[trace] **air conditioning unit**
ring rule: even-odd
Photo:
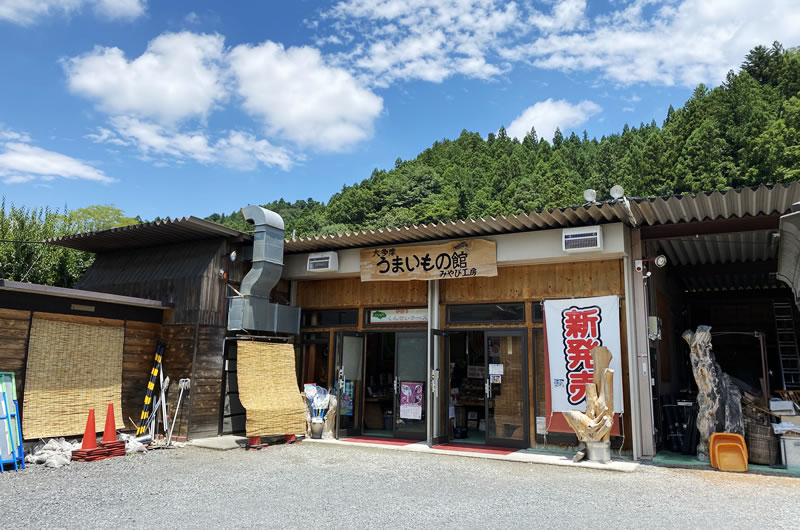
[[[314,253],[309,255],[307,262],[307,272],[333,272],[338,271],[338,254],[333,251]]]
[[[603,246],[601,226],[591,226],[589,227],[566,228],[562,230],[562,250],[565,252],[581,252],[602,250]]]

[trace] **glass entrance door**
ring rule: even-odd
[[[364,336],[355,333],[339,332],[336,336],[337,347],[336,352],[337,382],[337,439],[361,434],[362,420],[364,357]]]
[[[393,437],[424,440],[426,436],[426,428],[427,418],[426,411],[427,373],[427,334],[423,332],[397,332],[395,342],[396,346],[395,355],[395,407],[393,417]]]
[[[529,444],[527,438],[528,428],[527,369],[525,331],[501,331],[486,331],[486,381],[485,385],[486,401],[486,444],[514,447],[525,447]]]
[[[485,387],[486,375],[485,336],[483,331],[445,331],[446,355],[444,374],[442,378],[445,382],[442,394],[447,403],[447,433],[453,442],[483,444],[487,441],[485,435],[486,425],[485,411],[486,407]]]

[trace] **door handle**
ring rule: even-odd
[[[491,398],[492,396],[490,379],[488,377],[485,381],[485,394],[487,398]]]
[[[395,396],[398,392],[398,379],[399,378],[395,377],[393,383],[393,385]]]

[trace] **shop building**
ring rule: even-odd
[[[789,300],[790,290],[775,279],[779,220],[800,197],[800,185],[794,184],[648,199],[621,199],[577,207],[520,215],[287,241],[284,278],[290,281],[292,301],[304,309],[299,342],[303,357],[302,380],[329,387],[342,386],[347,405],[339,415],[339,437],[368,434],[423,439],[432,444],[447,440],[525,447],[546,443],[575,443],[574,435],[554,406],[555,394],[577,375],[567,366],[566,379],[553,373],[554,357],[570,353],[560,344],[557,353],[548,321],[561,317],[542,310],[551,301],[574,300],[577,307],[613,296],[619,308],[604,321],[618,337],[619,378],[615,382],[615,393],[623,398],[616,406],[612,445],[629,450],[634,458],[651,457],[663,444],[665,430],[659,402],[667,377],[661,369],[675,359],[659,352],[672,348],[687,357],[687,349],[677,341],[682,331],[710,318],[715,326],[727,317],[727,329],[743,326],[739,315],[771,284],[777,296]],[[496,245],[495,262],[477,260],[475,274],[460,275],[436,269],[437,277],[421,280],[407,273],[410,267],[418,268],[420,256],[438,256],[441,244],[454,248],[477,240]],[[722,296],[734,301],[724,311],[714,311],[713,299]],[[690,388],[691,371],[685,363],[675,368]],[[664,297],[663,282],[672,282],[675,299]],[[720,274],[705,265],[720,265],[739,279]],[[407,393],[422,403],[420,410],[409,408]],[[701,290],[677,281],[710,282]],[[665,254],[668,265],[662,269],[655,266],[655,258]],[[690,311],[693,318],[678,320],[672,316]],[[568,248],[573,237],[579,240],[578,251]],[[494,265],[497,274],[477,272]],[[777,350],[764,362],[777,363]],[[757,272],[758,281],[740,283]],[[661,334],[652,328],[661,319]]]
[[[243,431],[245,412],[237,398],[236,345],[239,339],[294,342],[298,385],[314,383],[339,392],[337,435],[342,438],[364,435],[424,440],[431,444],[452,441],[514,447],[538,447],[544,444],[574,444],[576,439],[560,411],[582,409],[589,347],[599,343],[613,350],[615,403],[612,445],[636,458],[649,457],[668,444],[669,427],[665,425],[664,404],[693,385],[681,332],[707,322],[720,331],[760,331],[766,339],[763,356],[755,338],[720,338],[720,363],[756,386],[761,373],[769,390],[786,388],[786,345],[773,321],[776,300],[788,303],[792,319],[791,336],[796,346],[796,297],[789,285],[799,274],[790,250],[797,237],[790,221],[793,203],[800,201],[800,183],[647,199],[625,198],[527,214],[282,241],[282,221],[269,215],[256,224],[256,237],[191,217],[60,238],[52,243],[97,253],[95,264],[80,281],[78,297],[90,292],[139,298],[160,306],[163,314],[150,324],[148,340],[166,342],[165,369],[172,378],[192,377],[185,434],[192,437]],[[147,372],[151,353],[144,344],[124,360],[122,387],[132,396]],[[243,324],[268,305],[270,325]],[[137,405],[132,397],[124,399],[125,415]],[[300,325],[278,321],[298,314]]]
[[[542,303],[546,299],[581,298],[614,295],[624,302],[625,289],[626,229],[620,222],[602,226],[602,248],[574,255],[564,251],[561,229],[487,236],[478,239],[496,245],[496,276],[400,281],[362,281],[361,248],[337,250],[338,270],[324,273],[309,271],[308,262],[316,253],[287,254],[284,277],[292,281],[295,302],[304,309],[300,339],[304,354],[304,381],[330,386],[343,381],[353,409],[340,417],[340,436],[367,434],[428,439],[433,443],[452,439],[497,445],[526,447],[544,441],[544,427],[549,423],[549,432],[572,436],[561,416],[548,413]],[[404,247],[389,241],[368,251],[401,255]],[[405,406],[404,390],[424,405],[416,409]],[[441,246],[441,241],[419,246],[418,255]],[[624,303],[616,317],[622,327],[626,324]],[[454,247],[476,239],[456,239],[445,245]],[[558,434],[549,438],[558,441]]]

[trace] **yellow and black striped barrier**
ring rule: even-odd
[[[137,437],[144,434],[152,407],[153,396],[155,385],[159,372],[162,368],[162,360],[165,349],[165,345],[159,342],[157,345],[153,366],[147,386],[143,407],[140,418],[140,422],[136,432]]]

